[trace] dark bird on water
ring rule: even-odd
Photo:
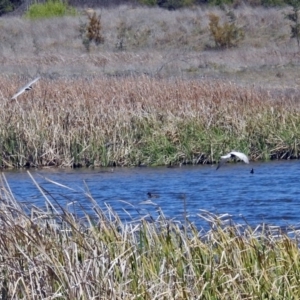
[[[216,170],[218,170],[221,166],[222,165],[226,162],[227,162],[228,159],[233,158],[237,158],[243,161],[247,164],[249,164],[249,160],[247,156],[243,153],[236,151],[231,151],[231,152],[223,156],[221,156],[221,160],[219,162]]]
[[[145,164],[140,161],[139,161],[137,166],[140,167],[147,167],[147,164]]]
[[[159,195],[153,194],[150,192],[147,193],[149,199],[150,198],[159,198]]]

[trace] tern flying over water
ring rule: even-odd
[[[27,91],[31,90],[32,88],[32,84],[33,84],[41,78],[39,77],[36,78],[32,81],[20,89],[11,99],[11,100],[15,99],[24,92]]]
[[[222,164],[223,165],[228,159],[233,158],[237,158],[243,161],[247,164],[249,164],[249,160],[247,156],[243,153],[235,151],[231,151],[231,152],[223,156],[221,156],[221,160],[219,162],[216,170],[218,170]]]

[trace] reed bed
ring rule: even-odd
[[[280,92],[239,86],[230,82],[205,80],[159,79],[143,76],[139,77],[74,79],[56,80],[41,79],[30,92],[22,95],[16,101],[10,100],[11,95],[25,82],[20,80],[12,80],[2,77],[0,85],[5,88],[1,96],[2,109],[0,113],[0,134],[1,144],[0,159],[2,167],[47,166],[129,166],[141,163],[149,165],[162,165],[172,163],[215,163],[220,155],[234,149],[245,152],[252,160],[265,159],[286,159],[299,157],[299,131],[300,126],[298,94],[291,95]]]
[[[158,218],[150,222],[145,219],[133,222],[123,222],[109,206],[100,208],[89,194],[81,194],[81,200],[90,201],[94,214],[89,215],[82,211],[80,218],[65,208],[61,207],[52,199],[53,203],[49,202],[50,195],[43,194],[49,209],[25,206],[16,201],[8,186],[4,174],[1,179],[0,224],[0,260],[1,267],[0,282],[2,299],[166,299],[298,299],[300,295],[299,280],[299,268],[300,254],[298,246],[299,232],[290,228],[293,237],[277,228],[260,225],[254,228],[246,225],[229,224],[223,216],[217,216],[201,210],[198,216],[210,223],[210,229],[205,231],[197,228],[186,219],[184,224],[168,220],[160,210]]]

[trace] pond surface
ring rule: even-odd
[[[230,214],[235,222],[244,224],[245,220],[252,225],[263,223],[282,226],[297,225],[300,221],[300,187],[299,183],[300,173],[300,161],[294,160],[292,161],[278,161],[263,163],[252,163],[248,165],[241,163],[235,163],[227,164],[216,171],[216,166],[205,165],[197,166],[184,166],[177,168],[156,167],[152,168],[114,168],[113,172],[108,169],[52,169],[30,170],[31,174],[48,195],[49,199],[54,198],[63,208],[72,206],[67,204],[76,200],[76,214],[80,214],[84,211],[91,214],[93,205],[85,193],[89,193],[101,208],[105,209],[110,205],[123,221],[134,219],[150,214],[155,220],[158,216],[158,207],[160,207],[167,218],[175,218],[182,221],[186,211],[189,219],[199,226],[203,226],[203,219],[199,217],[202,209],[217,214]],[[25,170],[21,171],[6,171],[5,175],[11,189],[17,200],[41,207],[45,206],[45,199]],[[47,179],[69,187],[73,190],[54,184]],[[253,166],[254,174],[249,173]],[[149,200],[148,192],[153,196]],[[154,199],[153,195],[159,196]]]

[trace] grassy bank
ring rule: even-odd
[[[55,80],[41,79],[29,93],[21,95],[17,101],[11,101],[10,97],[23,83],[1,77],[1,86],[5,87],[1,100],[3,107],[0,113],[1,165],[5,167],[36,166],[101,166],[116,165],[125,166],[136,165],[140,162],[150,165],[162,165],[172,163],[212,163],[218,160],[221,154],[234,149],[246,152],[253,160],[275,158],[299,158],[299,132],[300,124],[298,97],[275,90],[273,91],[239,86],[229,82],[205,80],[181,80],[155,79],[144,76],[140,77]]]
[[[54,199],[52,205],[45,196],[45,200],[52,209],[26,208],[17,202],[6,184],[5,177],[1,174],[0,231],[0,250],[1,266],[0,283],[2,299],[165,299],[296,299],[300,297],[299,280],[299,268],[300,254],[296,240],[289,237],[278,229],[261,226],[254,228],[236,225],[227,225],[217,216],[204,212],[198,215],[210,223],[211,229],[207,231],[199,231],[190,223],[181,224],[165,219],[162,210],[159,218],[153,222],[143,221],[132,223],[123,223],[109,207],[100,208],[94,202],[90,195],[82,195],[94,208],[94,216],[85,215],[79,219],[65,209],[57,207]],[[62,213],[57,215],[56,208]],[[298,233],[292,230],[293,236]]]

